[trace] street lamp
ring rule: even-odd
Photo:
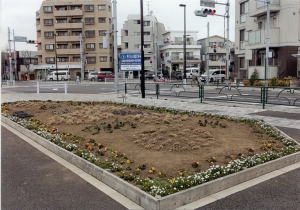
[[[178,6],[183,7],[184,7],[184,37],[183,35],[184,39],[183,42],[184,60],[184,65],[183,63],[184,71],[183,80],[183,84],[186,84],[186,6],[185,4],[181,4]]]
[[[55,46],[54,44],[55,52],[55,60],[56,68],[57,82],[58,80],[58,74],[57,61],[57,52],[56,39],[57,34],[53,33],[55,34],[53,34],[55,38]]]

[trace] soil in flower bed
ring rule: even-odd
[[[61,138],[68,143],[76,144],[77,147],[93,153],[98,158],[102,161],[107,161],[122,165],[123,171],[134,174],[141,178],[153,178],[157,176],[167,179],[206,170],[213,164],[226,166],[229,161],[240,158],[262,153],[266,151],[276,151],[285,146],[280,141],[267,136],[263,130],[257,125],[250,125],[233,120],[229,120],[221,116],[201,115],[193,116],[186,114],[175,114],[167,112],[160,112],[109,103],[87,102],[57,102],[49,101],[45,102],[35,101],[12,103],[8,105],[8,113],[12,116],[14,112],[21,111],[34,115],[32,119],[40,121],[39,125],[49,132],[60,134]]]

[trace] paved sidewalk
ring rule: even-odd
[[[259,119],[269,123],[284,132],[284,134],[293,138],[300,144],[300,108],[283,106],[268,106],[264,111],[261,107],[239,104],[237,108],[231,104],[217,103],[209,103],[201,104],[192,99],[171,99],[166,100],[147,98],[144,99],[130,95],[126,95],[124,99],[121,94],[117,96],[114,94],[73,94],[30,94],[8,93],[1,94],[1,103],[5,102],[35,100],[56,100],[67,101],[71,100],[90,101],[110,101],[132,103],[150,106],[157,106],[189,111],[202,112],[214,114],[226,115],[234,117],[243,117]],[[277,177],[275,177],[269,181],[263,182],[240,192],[218,200],[218,198],[214,199],[210,198],[207,200],[216,201],[208,205],[208,201],[204,202],[207,206],[201,207],[201,209],[297,209],[300,204],[300,186],[299,182],[300,176],[300,164],[297,164],[296,168]],[[205,204],[194,203],[178,209],[195,209]],[[274,205],[271,204],[273,200]]]

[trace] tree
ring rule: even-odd
[[[252,87],[257,79],[258,81],[259,75],[257,69],[255,69],[252,74],[250,78],[250,84]]]
[[[29,80],[30,66],[31,61],[30,63],[31,57],[31,52],[27,51],[29,50],[25,50],[21,53],[23,60],[22,58],[23,64],[26,68],[27,70],[27,80]]]

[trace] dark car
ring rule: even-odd
[[[180,71],[172,71],[171,76],[172,79],[181,80],[182,78],[182,72]]]
[[[154,79],[155,75],[155,72],[153,71],[148,71],[146,72],[145,73],[145,79]]]

